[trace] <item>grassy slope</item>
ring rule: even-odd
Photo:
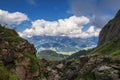
[[[98,53],[106,55],[110,55],[114,57],[120,57],[120,39],[112,41],[111,41],[105,44],[98,47],[94,50],[90,53]]]
[[[19,44],[21,42],[27,41],[26,40],[20,37],[19,36],[18,34],[14,29],[6,28],[5,27],[0,25],[0,45],[1,43],[6,41],[10,43],[13,42],[17,42]],[[3,73],[1,74],[0,75],[0,80],[19,80],[15,77],[18,77],[13,73],[11,73],[10,69],[7,68],[7,67],[0,63],[0,73]],[[29,69],[29,73],[30,71],[31,73],[36,71],[39,70],[39,64],[37,63],[39,63],[38,59],[35,55],[27,53],[23,53],[23,57],[25,58],[26,57],[30,59],[31,64]],[[11,50],[12,47],[16,48],[16,45],[12,46],[11,44],[9,47]],[[1,45],[0,47],[0,51],[2,49]],[[10,67],[13,68],[13,67],[14,66]],[[12,50],[14,50],[13,48]],[[0,55],[1,57],[1,53]],[[1,59],[0,61],[1,63]],[[10,63],[9,65],[11,65]]]
[[[15,30],[14,29],[6,28],[0,25],[0,36],[1,36],[3,41],[13,42],[14,41],[18,41],[16,42],[22,41],[26,41],[20,37],[19,36]]]

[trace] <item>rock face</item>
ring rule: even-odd
[[[36,48],[35,50],[34,45],[31,44],[27,41],[19,37],[17,33],[16,34],[15,30],[7,28],[4,28],[6,27],[0,25],[0,54],[1,58],[0,60],[7,69],[16,75],[17,75],[18,80],[32,80],[38,76],[39,74],[39,70],[34,69],[34,65],[37,66],[38,66],[36,62],[32,62],[34,61],[34,59],[32,59],[36,57],[35,52],[36,54]],[[7,79],[9,80],[9,78]]]
[[[102,45],[109,41],[118,39],[119,37],[120,39],[120,10],[119,10],[114,18],[115,19],[110,20],[101,31],[99,37],[99,39],[98,46]]]

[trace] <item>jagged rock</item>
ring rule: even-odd
[[[27,41],[19,37],[17,33],[15,32],[16,31],[8,28],[1,27],[1,24],[0,26],[0,30],[3,32],[0,32],[0,54],[1,58],[0,61],[1,63],[1,60],[5,67],[6,67],[17,76],[19,80],[33,80],[34,77],[38,77],[39,73],[39,70],[31,72],[30,72],[29,68],[34,65],[32,63],[31,60],[32,55],[33,57],[37,55],[35,55],[36,51],[36,50],[33,44],[31,44]],[[28,57],[24,56],[24,54],[28,54],[31,55],[31,57],[29,55]]]
[[[48,65],[47,67],[47,71],[51,71],[52,70]]]
[[[105,65],[101,66],[98,70],[98,71],[102,71],[111,69],[111,67]]]
[[[114,19],[110,20],[105,26],[105,28],[104,26],[100,33],[99,38],[98,46],[102,45],[110,41],[119,39],[120,37],[120,10],[119,10],[116,15]]]
[[[13,61],[14,60],[14,56],[13,53],[9,53],[11,52],[7,49],[2,49],[1,51],[2,55],[1,53],[2,57],[2,61],[3,61],[5,65]]]
[[[59,64],[56,66],[58,69],[62,69],[64,65],[62,64],[63,63]]]
[[[17,46],[20,52],[24,51],[26,53],[30,53],[35,54],[36,53],[36,49],[35,49],[33,44],[29,44],[28,42],[22,42]]]
[[[81,63],[85,63],[88,62],[89,58],[90,57],[86,56],[82,55],[84,56],[80,56],[80,59]]]
[[[26,80],[26,75],[27,73],[25,68],[23,67],[25,66],[20,66],[20,65],[16,67],[16,73],[19,80]]]
[[[102,66],[100,66],[100,67],[96,69],[94,73],[95,73],[95,76],[97,80],[120,80],[119,77],[118,71],[119,73],[119,71],[111,68],[111,67],[104,65]]]

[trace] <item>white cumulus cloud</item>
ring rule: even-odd
[[[26,15],[23,13],[19,12],[15,12],[11,13],[7,11],[3,10],[0,9],[0,24],[6,24],[10,25],[14,24],[18,25],[22,23],[23,21],[28,20],[29,20],[27,16],[28,15]]]
[[[79,38],[77,37],[81,38],[85,38],[89,37],[98,36],[99,34],[100,29],[95,29],[95,27],[94,26],[90,26],[86,31],[83,31],[84,26],[90,22],[89,18],[88,18],[84,16],[79,17],[75,16],[71,16],[71,17],[64,19],[60,19],[57,21],[48,21],[41,19],[40,21],[40,19],[33,22],[32,21],[32,25],[31,28],[28,28],[22,32],[19,32],[20,36],[25,37],[40,36],[44,36],[42,35],[49,36],[65,36]]]

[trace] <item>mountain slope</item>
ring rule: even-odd
[[[93,52],[93,49],[90,49],[86,50],[81,50],[75,53],[74,53],[67,58],[68,59],[77,59],[79,56],[86,55],[86,54],[91,52],[92,50]]]
[[[115,19],[110,20],[105,26],[105,28],[104,26],[100,33],[99,38],[98,46],[102,45],[110,41],[116,40],[120,38],[120,10],[119,10],[114,18]]]
[[[7,28],[4,26],[0,25],[0,63],[1,61],[0,66],[0,73],[3,73],[2,75],[0,74],[0,80],[33,80],[33,79],[38,77],[39,73],[39,65],[37,61],[36,54],[35,56],[36,51],[33,45],[28,42],[28,41],[21,38],[14,29]]]
[[[91,53],[101,53],[107,55],[115,56],[116,58],[116,56],[119,57],[120,55],[120,10],[119,10],[114,18],[108,22],[105,26],[101,31],[99,37],[99,42],[97,48]]]
[[[98,47],[93,51],[90,53],[94,53],[92,54],[96,53],[100,54],[109,55],[116,57],[120,57],[120,39],[116,39],[118,40],[111,41],[106,43],[105,44]]]

